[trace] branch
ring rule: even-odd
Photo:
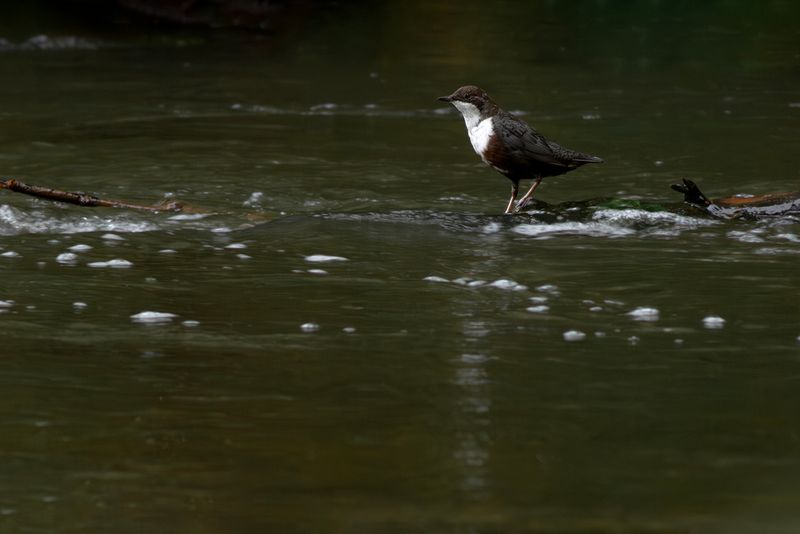
[[[165,201],[159,204],[150,206],[130,203],[116,200],[104,199],[78,192],[65,191],[28,184],[12,179],[0,180],[0,188],[19,193],[25,194],[39,198],[72,204],[87,207],[104,207],[130,209],[153,212],[170,211],[190,211],[194,212],[201,211],[176,201]]]

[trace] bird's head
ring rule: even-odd
[[[484,119],[492,116],[497,113],[498,107],[484,90],[474,85],[468,85],[459,88],[455,92],[448,96],[443,96],[438,98],[439,101],[448,102],[454,105],[465,118],[471,115],[477,115]]]

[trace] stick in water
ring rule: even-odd
[[[151,206],[130,203],[116,200],[104,199],[78,192],[65,191],[28,184],[12,179],[0,180],[0,189],[6,189],[10,191],[21,193],[44,199],[62,202],[87,207],[105,207],[131,209],[155,212],[166,211],[195,211],[176,201],[165,201],[157,205]]]

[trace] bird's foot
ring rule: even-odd
[[[512,213],[518,213],[522,210],[526,208],[531,202],[532,201],[531,197],[526,199],[522,199],[516,203],[512,211]]]

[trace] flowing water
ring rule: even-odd
[[[144,204],[177,198],[203,211],[184,214],[81,208],[0,191],[0,425],[0,530],[7,532],[796,532],[800,525],[800,386],[800,219],[790,216],[762,221],[718,220],[682,206],[669,185],[689,176],[711,196],[800,190],[800,41],[798,4],[790,2],[541,2],[478,4],[359,2],[289,12],[274,34],[180,31],[148,26],[88,27],[31,9],[0,22],[0,176]],[[468,82],[482,85],[502,104],[563,145],[602,156],[607,162],[544,181],[530,213],[502,216],[510,184],[473,155],[460,116],[434,99]]]

